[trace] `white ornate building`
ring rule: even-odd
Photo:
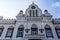
[[[32,3],[26,10],[25,14],[24,15],[22,9],[19,13],[18,15],[17,13],[16,19],[3,19],[3,17],[0,17],[0,40],[60,40],[60,19],[53,19],[51,14],[46,10],[45,10],[43,14],[41,10],[36,4]]]

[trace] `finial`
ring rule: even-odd
[[[34,4],[34,1],[33,2]]]
[[[34,0],[32,2],[34,5]]]

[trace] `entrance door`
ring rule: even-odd
[[[28,39],[31,40],[43,40],[41,39]]]

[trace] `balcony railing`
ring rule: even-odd
[[[27,17],[27,20],[30,21],[41,21],[41,17]]]
[[[45,38],[45,34],[41,34],[35,35],[29,34],[25,34],[25,36],[23,37],[28,38]]]

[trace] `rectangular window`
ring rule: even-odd
[[[31,15],[31,9],[30,11],[30,17]]]
[[[17,37],[23,37],[23,32],[22,31],[18,31]]]
[[[7,32],[6,37],[10,37],[11,38],[13,33],[13,29],[15,28],[8,28]]]
[[[0,28],[0,37],[1,37],[3,30],[3,28]]]
[[[36,16],[38,16],[37,9],[36,11]]]
[[[51,29],[46,29],[46,34],[47,38],[51,37],[50,38],[52,37],[53,39],[53,35]]]
[[[56,29],[56,32],[59,39],[60,37],[60,29]]]
[[[32,31],[31,34],[33,35],[37,35],[39,33],[36,31]]]
[[[37,35],[38,33],[38,32],[37,28],[32,28],[31,31],[32,36],[33,35]]]
[[[23,37],[23,28],[18,28],[17,37]]]
[[[34,13],[34,9],[33,12],[33,18],[35,16]]]

